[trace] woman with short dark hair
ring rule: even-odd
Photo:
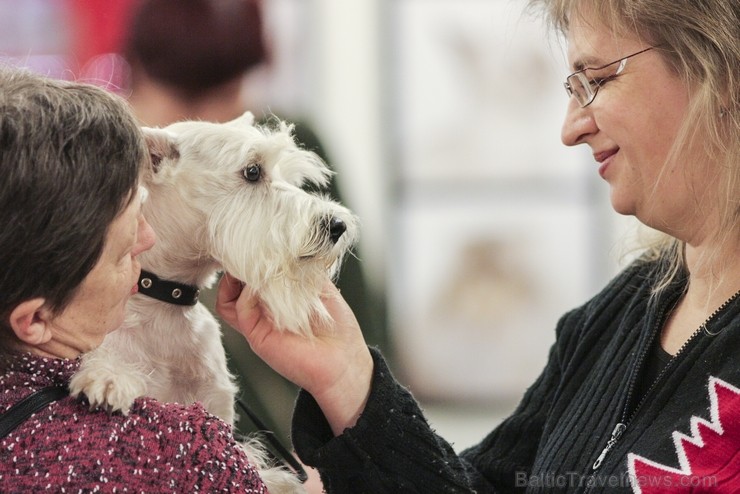
[[[200,404],[185,406],[161,403],[149,398],[138,399],[127,416],[89,408],[88,402],[67,397],[67,386],[83,354],[99,346],[106,334],[118,328],[124,320],[127,301],[136,290],[140,267],[137,256],[152,246],[156,236],[140,212],[147,191],[139,187],[139,173],[149,160],[142,133],[124,100],[89,85],[51,80],[12,68],[0,68],[0,167],[3,173],[0,196],[0,384],[0,492],[39,492],[48,488],[58,492],[267,492],[256,470],[234,439],[230,425],[207,413]]]

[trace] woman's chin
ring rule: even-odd
[[[612,189],[610,198],[612,207],[615,212],[621,215],[629,216],[633,216],[636,212],[633,203],[620,196],[614,189]]]
[[[125,308],[125,304],[123,309],[120,313],[117,318],[111,320],[109,325],[108,323],[108,329],[107,333],[110,333],[119,329],[124,325],[126,313]]]

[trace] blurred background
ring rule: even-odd
[[[369,339],[388,353],[393,370],[423,404],[435,428],[459,449],[473,444],[515,406],[522,393],[541,371],[560,315],[590,298],[627,260],[634,224],[610,211],[607,185],[600,180],[588,149],[567,149],[559,142],[560,126],[567,102],[562,84],[568,69],[560,42],[549,35],[539,18],[523,13],[523,0],[261,0],[268,59],[249,71],[244,80],[253,110],[301,119],[319,138],[336,176],[342,200],[361,217],[362,227],[358,258],[368,296],[367,307],[379,323]],[[56,77],[89,81],[128,97],[130,70],[121,54],[128,19],[140,0],[0,0],[0,59]],[[265,408],[279,432],[286,434],[291,405],[268,403]],[[271,388],[256,386],[256,393],[269,396]]]

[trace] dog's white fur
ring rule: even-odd
[[[305,192],[301,186],[307,183],[325,187],[332,173],[315,154],[298,148],[292,139],[292,128],[282,121],[271,127],[255,126],[250,112],[227,124],[192,121],[179,122],[162,129],[144,129],[152,157],[152,166],[144,175],[144,185],[150,192],[143,213],[158,235],[153,249],[140,255],[141,266],[161,278],[204,288],[210,286],[221,269],[243,281],[261,297],[277,327],[309,336],[311,325],[328,321],[329,316],[320,300],[321,287],[327,273],[336,274],[342,259],[357,239],[357,218],[346,208],[322,196]],[[190,403],[198,400],[210,411],[230,423],[234,422],[234,400],[237,390],[227,366],[219,326],[212,314],[200,303],[194,306],[174,306],[139,294],[130,298],[125,326],[107,336],[101,347],[85,355],[79,372],[73,377],[70,387],[73,395],[85,394],[91,404],[126,413],[137,396],[151,396],[166,402]],[[268,466],[260,457],[260,448],[251,443],[244,446],[272,493],[302,492],[302,486],[289,471]],[[346,232],[332,239],[330,224],[332,218],[346,225]]]

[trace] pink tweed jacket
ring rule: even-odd
[[[233,437],[231,426],[210,414],[199,404],[187,406],[163,403],[147,398],[138,398],[127,416],[89,409],[87,401],[65,397],[32,416],[0,442],[0,493],[44,492],[196,493],[201,492],[268,493],[256,471]],[[80,364],[78,360],[53,359],[24,354],[12,360],[8,369],[0,378],[0,412],[4,412],[21,399],[42,387],[67,383]]]

